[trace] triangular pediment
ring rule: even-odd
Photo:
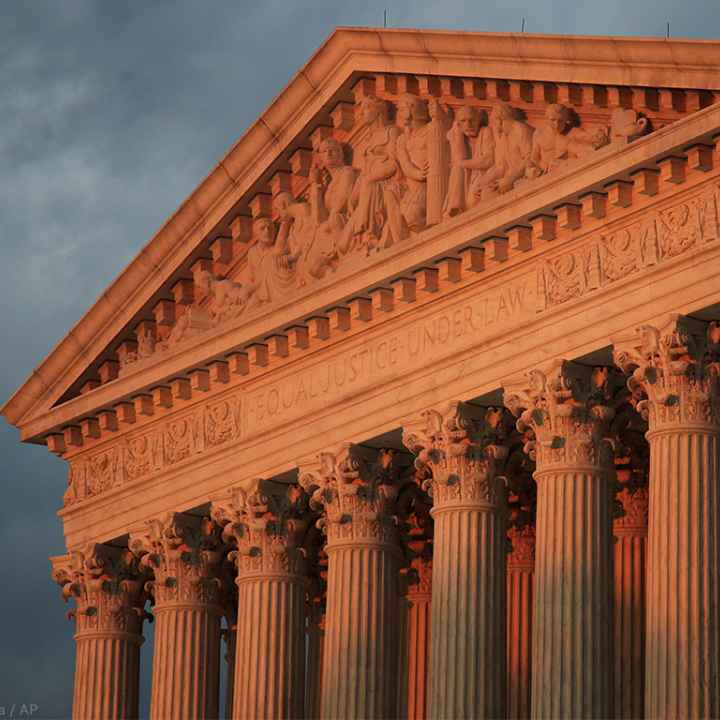
[[[319,50],[2,409],[7,420],[23,429],[24,439],[39,440],[73,418],[113,405],[153,386],[233,354],[237,362],[264,340],[377,284],[385,257],[394,275],[414,267],[403,263],[404,248],[412,249],[484,209],[501,208],[513,194],[527,192],[597,157],[605,157],[714,103],[720,86],[720,43],[621,38],[586,38],[399,30],[338,29]],[[60,418],[58,408],[72,407]]]

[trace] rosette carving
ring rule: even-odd
[[[415,464],[418,469],[427,467],[433,476],[423,484],[432,496],[434,507],[470,504],[484,506],[505,507],[505,494],[503,482],[497,471],[499,464],[506,458],[507,450],[502,443],[504,432],[502,420],[503,412],[496,408],[479,408],[459,402],[453,402],[441,409],[431,409],[424,411],[416,421],[407,423],[403,429],[403,442],[416,456]]]
[[[209,518],[176,513],[170,513],[164,517],[147,521],[145,531],[131,533],[129,547],[140,558],[140,565],[152,572],[154,579],[145,586],[153,596],[156,606],[177,603],[181,604],[222,605],[220,574],[224,549],[222,545],[218,526]]]
[[[65,600],[74,599],[76,608],[67,614],[75,619],[78,633],[103,632],[114,632],[140,635],[145,614],[143,608],[146,599],[143,590],[145,578],[136,558],[129,550],[102,545],[90,545],[83,551],[72,552],[53,567],[53,579],[62,587],[62,594]]]
[[[335,452],[322,452],[315,459],[299,462],[299,481],[309,494],[311,508],[324,512],[317,525],[326,532],[328,544],[358,541],[397,545],[397,530],[395,522],[395,501],[398,491],[399,465],[392,450],[375,451],[350,444],[345,444]]]
[[[646,398],[637,403],[637,409],[649,423],[650,431],[683,426],[704,427],[716,431],[720,428],[720,322],[705,323],[679,315],[672,315],[665,324],[659,327],[645,325],[638,328],[631,335],[614,339],[614,360],[621,369],[630,374],[628,387],[632,394],[644,393]]]
[[[506,383],[504,387],[504,403],[518,419],[517,430],[528,435],[524,450],[537,462],[537,472],[569,466],[582,466],[594,468],[611,467],[613,460],[613,446],[608,437],[609,424],[615,414],[609,403],[612,376],[607,368],[591,368],[564,361],[556,361],[546,368],[532,370],[521,380]]]
[[[308,508],[307,497],[301,488],[295,485],[286,486],[258,481],[256,489],[248,492],[241,488],[234,488],[228,497],[213,502],[212,511],[213,519],[223,528],[222,537],[227,544],[235,549],[229,553],[229,557],[237,566],[239,582],[251,577],[266,577],[270,575],[304,575],[305,560],[301,545],[308,526]]]

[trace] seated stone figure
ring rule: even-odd
[[[305,270],[303,275],[321,279],[328,271],[336,268],[338,261],[338,251],[335,244],[342,236],[348,221],[350,199],[357,177],[357,171],[346,162],[342,145],[335,139],[331,137],[324,140],[319,144],[316,155],[316,163],[310,172],[309,202],[316,228],[314,240],[309,246],[304,262]]]
[[[531,156],[533,128],[521,119],[518,113],[509,105],[499,101],[493,108],[490,115],[490,127],[493,136],[494,148],[493,165],[487,170],[479,174],[473,179],[470,190],[476,198],[484,199],[508,192],[514,187],[517,181],[524,177]]]
[[[494,141],[492,132],[488,126],[487,112],[472,106],[462,106],[456,112],[454,123],[447,134],[450,148],[450,174],[444,214],[448,216],[454,216],[475,205],[481,198],[470,191],[477,177],[491,168],[494,163]]]
[[[559,104],[551,104],[546,108],[544,125],[534,132],[530,160],[527,171],[527,177],[537,177],[559,167],[569,160],[580,158],[585,156],[594,150],[608,143],[608,134],[602,127],[592,132],[573,126],[574,114],[570,108]]]
[[[369,96],[363,99],[360,105],[362,123],[368,130],[366,139],[358,151],[360,170],[350,201],[351,215],[341,239],[336,245],[340,256],[353,252],[369,253],[392,245],[408,237],[408,229],[401,210],[401,189],[398,176],[399,170],[396,145],[401,132],[399,128],[390,124],[388,104],[383,100]]]

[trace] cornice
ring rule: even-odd
[[[32,410],[60,395],[92,358],[114,339],[123,326],[146,304],[159,285],[171,278],[176,269],[237,205],[240,197],[252,192],[274,161],[303,134],[324,105],[355,74],[366,72],[418,73],[496,77],[572,83],[596,83],[600,72],[603,84],[719,89],[720,43],[707,41],[507,34],[351,28],[338,28],[157,233],[0,410],[9,422],[22,427],[23,439],[34,439],[48,428],[41,415],[34,418]],[[72,404],[73,410],[85,412],[84,403]],[[653,147],[655,135],[641,146],[647,149]],[[512,204],[508,195],[500,205]]]

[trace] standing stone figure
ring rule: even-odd
[[[445,205],[445,215],[454,216],[475,205],[481,198],[470,191],[479,175],[489,170],[494,164],[494,140],[492,132],[488,126],[487,112],[472,106],[462,106],[457,110],[454,123],[447,135],[449,144],[451,163],[449,183]]]
[[[450,166],[450,150],[447,135],[451,122],[450,118],[445,108],[436,99],[432,98],[427,101],[430,118],[430,122],[428,126],[428,158],[427,191],[427,207],[426,220],[428,226],[442,222],[443,209],[448,189]]]
[[[338,245],[340,256],[353,251],[363,250],[367,253],[389,246],[407,237],[407,229],[400,208],[400,191],[396,145],[400,132],[398,128],[389,124],[387,103],[373,96],[368,96],[361,101],[360,110],[363,124],[369,129],[369,135],[359,153],[361,170],[351,197],[352,216]]]
[[[428,143],[429,119],[426,102],[415,95],[407,93],[400,96],[397,103],[397,124],[405,130],[397,142],[397,154],[398,162],[406,181],[406,187],[400,203],[401,212],[408,228],[413,231],[419,231],[425,226],[427,202],[427,177],[429,168]]]

